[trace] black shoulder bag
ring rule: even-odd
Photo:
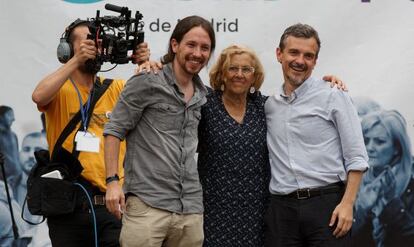
[[[45,219],[38,223],[34,223],[24,219],[23,215],[26,201],[31,214],[36,215],[40,215],[45,217],[65,214],[73,212],[76,204],[76,191],[74,183],[80,175],[83,168],[77,158],[80,153],[73,148],[72,153],[62,147],[63,143],[66,139],[73,131],[81,120],[81,112],[79,111],[68,123],[60,135],[55,145],[51,157],[46,149],[35,152],[36,163],[29,174],[27,181],[27,192],[21,215],[23,219],[30,224],[41,224]],[[89,119],[92,114],[95,104],[105,92],[112,82],[112,79],[105,79],[102,84],[95,83],[93,96],[88,113]],[[62,175],[63,179],[41,177],[45,174],[57,170]]]

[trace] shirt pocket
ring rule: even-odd
[[[321,117],[317,116],[309,116],[311,117],[298,118],[294,122],[292,130],[296,137],[300,139],[303,144],[311,146],[319,146],[330,142],[332,138],[336,136],[336,130],[332,123],[325,119]]]
[[[171,131],[176,130],[178,125],[183,120],[179,120],[182,118],[182,110],[178,106],[166,103],[158,103],[148,108],[147,115],[149,121],[154,128],[160,131]]]

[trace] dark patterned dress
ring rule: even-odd
[[[266,123],[264,109],[265,97],[259,94],[249,95],[244,119],[242,125],[235,121],[226,111],[221,99],[222,93],[218,91],[213,91],[207,97],[207,102],[202,109],[202,116],[199,127],[199,149],[198,164],[201,183],[203,187],[204,205],[205,209],[204,216],[204,230],[205,238],[204,247],[241,247],[246,246],[250,247],[263,246],[264,233],[263,229],[264,223],[264,215],[269,197],[269,187],[270,173],[268,153],[266,142]]]

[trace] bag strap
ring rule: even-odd
[[[76,126],[81,120],[81,113],[82,112],[78,111],[69,122],[64,129],[60,135],[54,147],[53,152],[51,156],[51,160],[54,160],[58,150],[66,139],[73,131],[76,127]],[[93,90],[95,90],[88,113],[88,119],[91,116],[95,106],[97,102],[100,98],[105,92],[113,81],[112,79],[105,79],[101,85],[99,82],[99,78],[96,79],[98,80],[94,83],[94,87]]]

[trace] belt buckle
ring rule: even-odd
[[[101,205],[101,206],[105,205],[105,196],[103,195],[95,195],[93,198],[94,205]]]
[[[311,197],[310,194],[310,188],[303,188],[305,189],[300,189],[296,190],[297,199],[299,199],[297,200],[307,199]]]

